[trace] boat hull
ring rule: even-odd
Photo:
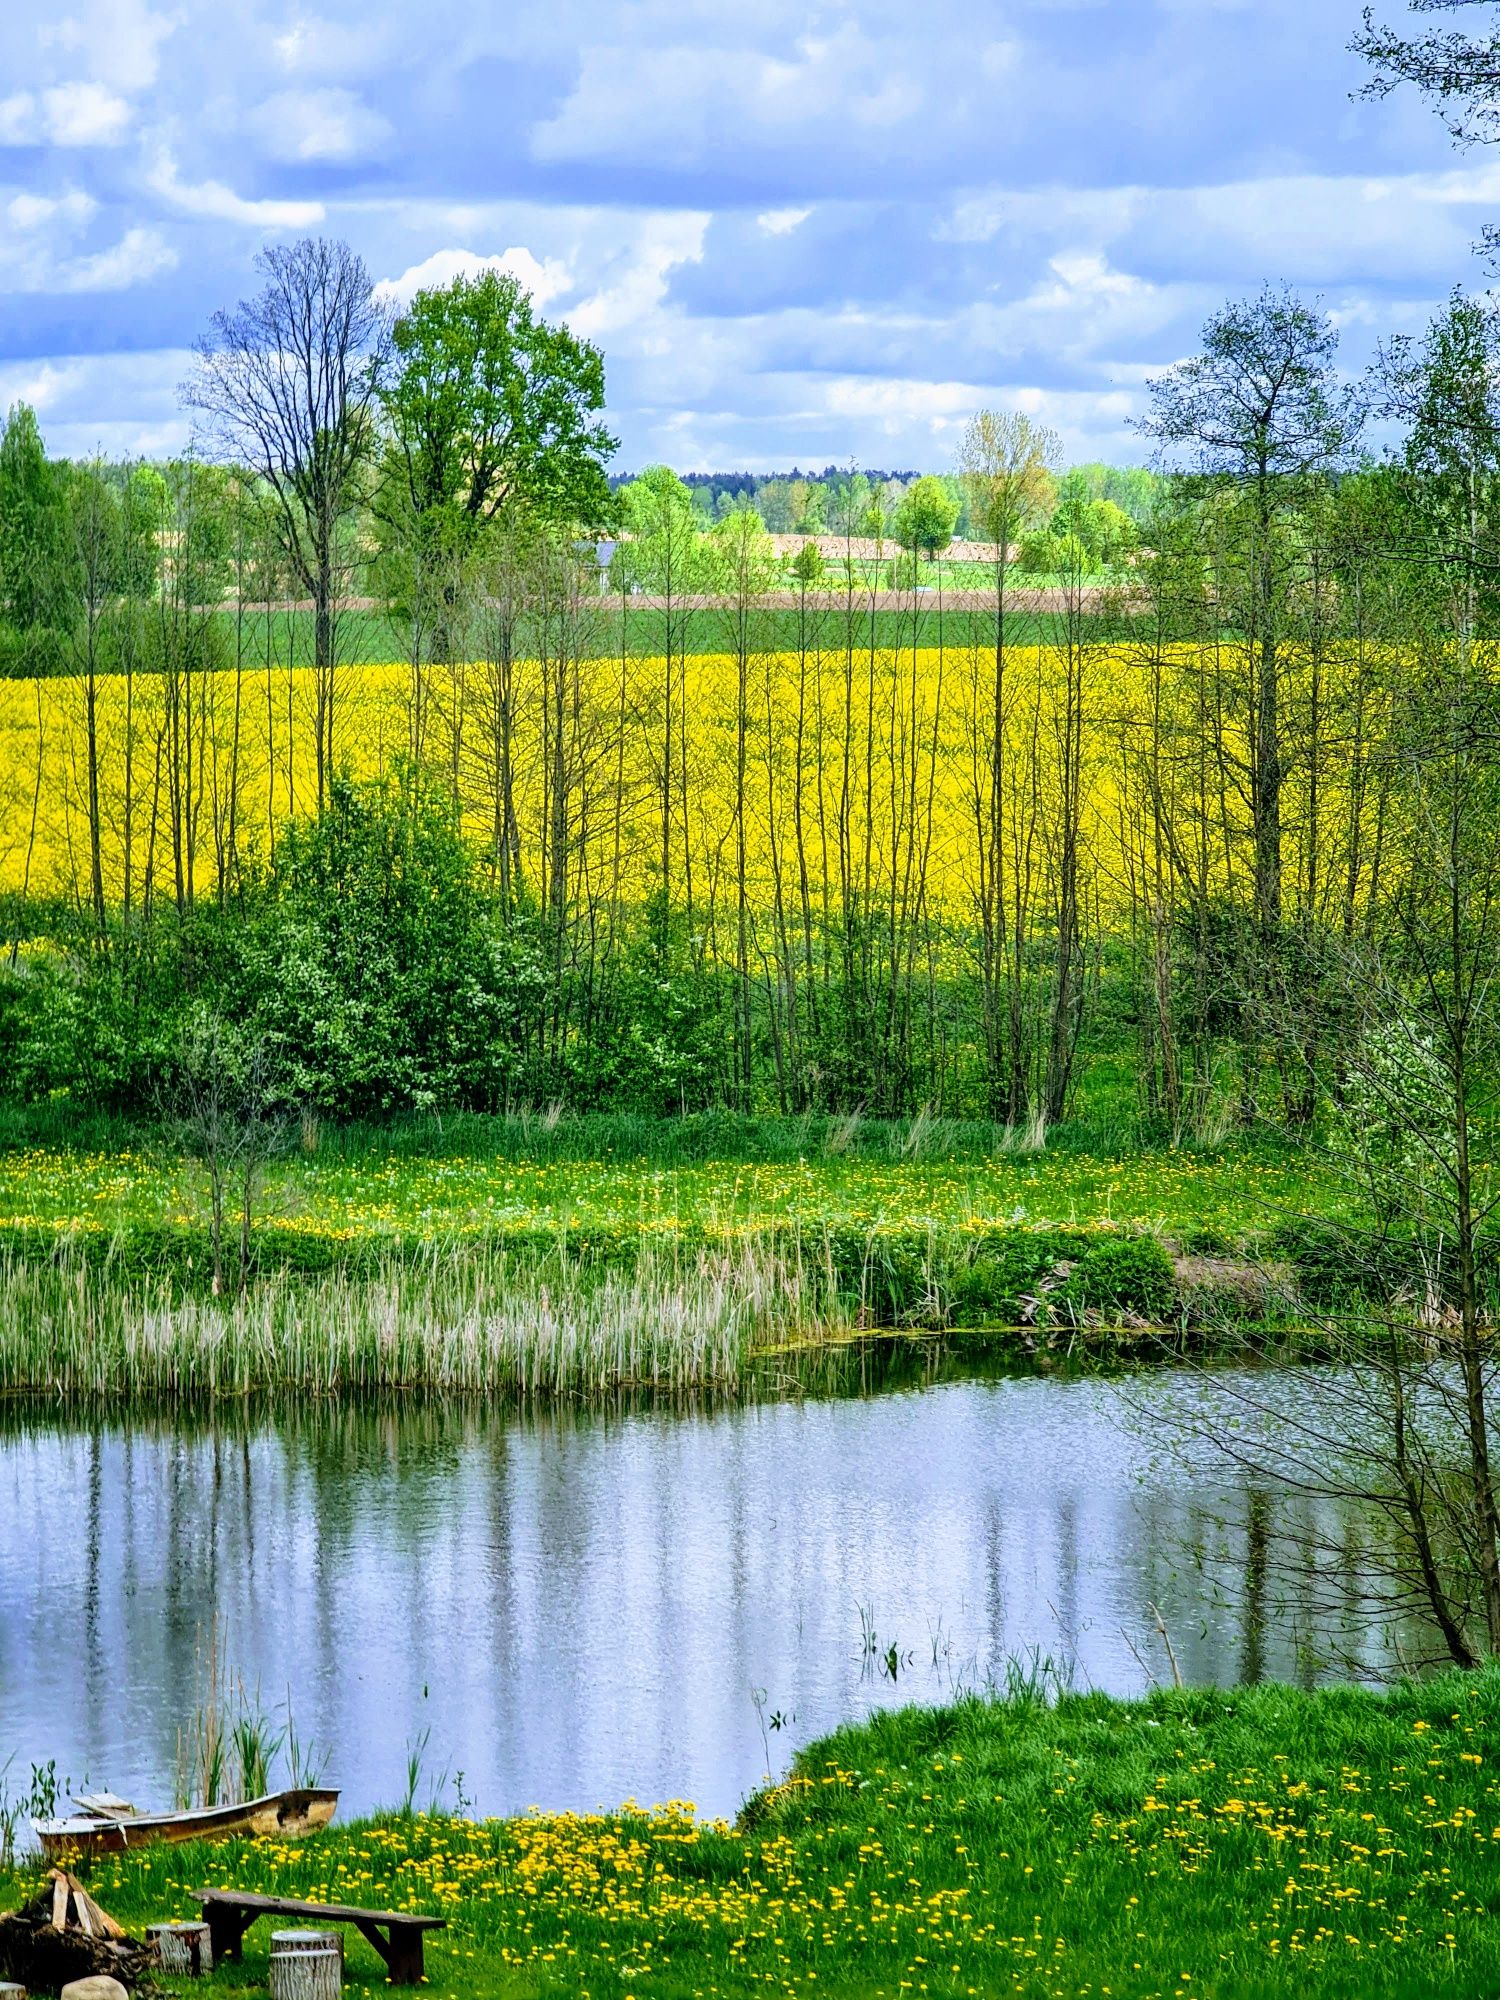
[[[145,1814],[115,1819],[84,1817],[33,1823],[44,1856],[50,1861],[69,1855],[97,1855],[133,1849],[152,1841],[181,1842],[246,1837],[297,1838],[330,1824],[340,1794],[335,1790],[302,1788],[228,1805],[195,1809],[169,1814]]]

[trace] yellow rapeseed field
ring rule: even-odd
[[[970,913],[988,881],[1020,909],[1043,907],[1073,827],[1089,902],[1097,914],[1140,894],[1163,857],[1152,814],[1172,820],[1181,865],[1226,880],[1244,868],[1245,799],[1233,663],[1215,662],[1211,690],[1200,663],[1181,661],[1163,684],[1160,666],[1121,649],[1010,649],[1004,669],[999,786],[994,769],[996,691],[993,649],[966,649],[832,651],[662,659],[484,662],[420,669],[393,663],[338,667],[331,676],[284,666],[179,676],[100,677],[92,693],[80,678],[0,682],[0,891],[89,900],[95,825],[103,898],[116,905],[207,896],[271,852],[281,824],[314,811],[333,771],[365,779],[405,761],[424,765],[455,786],[470,837],[511,879],[576,908],[641,898],[668,872],[671,895],[721,922],[739,898],[792,929],[843,892],[933,915]],[[1288,849],[1316,849],[1327,881],[1362,805],[1332,738],[1322,747],[1315,818],[1292,771],[1282,817]],[[1326,662],[1324,706],[1337,702]]]

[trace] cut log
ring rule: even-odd
[[[0,2000],[28,2000],[28,1989],[23,1985],[11,1982],[0,1981]]]
[[[270,2000],[338,2000],[342,1986],[343,1965],[342,1936],[338,1932],[294,1930],[272,1932],[268,1971]]]
[[[157,1924],[147,1927],[147,1942],[155,1945],[161,1970],[172,1976],[197,1978],[211,1972],[213,1963],[209,1925],[200,1920]]]

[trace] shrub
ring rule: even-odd
[[[1159,1322],[1171,1316],[1176,1297],[1175,1269],[1171,1257],[1156,1237],[1144,1234],[1093,1240],[1076,1262],[1063,1294],[1079,1306],[1130,1311]]]

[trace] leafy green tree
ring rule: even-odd
[[[803,543],[789,564],[789,573],[799,587],[806,589],[815,587],[823,580],[825,573],[824,559],[815,541],[809,539]]]
[[[1059,445],[1054,433],[1033,423],[1022,413],[980,410],[968,425],[959,456],[959,476],[965,498],[968,526],[974,538],[995,544],[1002,565],[1010,547],[1021,535],[1050,513],[1055,501],[1056,483],[1052,469]]]
[[[65,620],[71,545],[65,472],[48,461],[33,409],[19,403],[10,409],[0,440],[0,615],[11,629],[14,661],[24,672],[50,671],[57,663],[57,629]]]
[[[543,960],[523,925],[502,932],[494,924],[479,867],[461,835],[451,800],[404,773],[365,785],[335,777],[325,809],[311,822],[291,822],[282,833],[255,938],[251,971],[265,1025],[267,1056],[289,1097],[350,1117],[457,1102],[493,1108],[522,1077],[529,1031],[538,1016],[546,978]]]
[[[417,516],[450,515],[463,530],[473,530],[511,506],[522,506],[548,520],[568,525],[597,526],[610,516],[610,492],[605,466],[618,444],[601,419],[605,393],[603,360],[596,346],[541,318],[516,278],[490,270],[475,278],[460,276],[447,286],[420,292],[393,328],[391,360],[381,383],[381,409],[391,442],[385,465],[406,509]]]
[[[915,481],[904,495],[895,512],[892,528],[896,540],[901,547],[932,560],[951,544],[959,510],[958,504],[942,480],[934,475],[925,475]]]
[[[616,588],[633,586],[657,594],[709,591],[715,587],[716,562],[688,488],[668,466],[657,466],[648,468],[619,491],[617,498],[626,538],[617,547],[611,567],[611,584]]]
[[[1029,576],[1056,576],[1085,574],[1092,568],[1089,552],[1079,538],[1066,532],[1058,533],[1050,527],[1022,537],[1015,562],[1018,571]]]
[[[1087,570],[1106,570],[1116,566],[1139,540],[1133,519],[1113,501],[1099,498],[1092,491],[1087,476],[1079,470],[1070,471],[1061,482],[1051,528],[1054,536],[1075,538],[1085,552]]]
[[[1401,461],[1412,487],[1411,525],[1458,586],[1459,627],[1466,640],[1474,635],[1485,585],[1494,572],[1500,476],[1500,315],[1488,301],[1469,297],[1457,286],[1419,344],[1400,335],[1383,348],[1376,369],[1378,408],[1407,427]]]
[[[863,522],[871,501],[870,480],[865,473],[852,469],[835,475],[828,483],[828,498],[825,509],[829,532],[848,538],[865,533]]]

